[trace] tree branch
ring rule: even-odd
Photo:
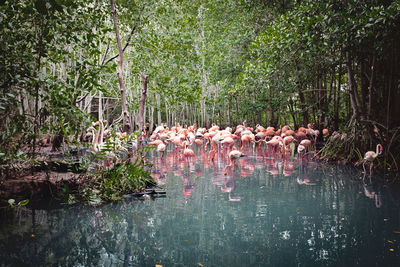
[[[132,37],[140,21],[140,19],[142,15],[145,5],[143,5],[142,9],[140,11],[137,22],[135,24],[130,33],[127,41],[123,49],[122,48],[122,52],[126,52],[125,51],[129,45]],[[119,54],[117,54],[115,55],[104,62],[104,58],[103,60],[103,64],[101,65],[105,65],[107,64],[119,56]]]
[[[101,65],[105,65],[105,60],[109,50],[110,41],[108,41],[106,50],[102,60]]]

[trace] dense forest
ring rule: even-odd
[[[106,121],[110,124],[121,125],[128,133],[145,128],[150,132],[163,123],[171,127],[176,124],[209,127],[214,123],[224,127],[242,124],[280,127],[287,124],[295,128],[312,123],[315,128],[340,132],[339,139],[331,138],[320,154],[324,158],[345,158],[350,161],[362,158],[361,154],[381,143],[384,148],[385,167],[395,169],[400,161],[400,7],[400,1],[277,0],[271,1],[252,0],[181,1],[165,0],[123,0],[100,1],[66,0],[4,1],[0,2],[0,164],[32,156],[43,138],[52,138],[54,143],[76,144],[93,121]]]

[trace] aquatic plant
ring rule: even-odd
[[[99,151],[88,150],[91,151],[82,159],[83,165],[89,171],[82,176],[84,182],[79,187],[75,193],[77,197],[92,204],[98,204],[104,201],[111,201],[120,200],[122,195],[142,191],[149,183],[154,184],[154,180],[150,175],[149,168],[151,165],[145,163],[143,155],[154,148],[152,147],[145,147],[135,152],[133,143],[137,136],[138,132],[132,134],[120,139],[113,135],[106,138]],[[76,198],[69,196],[73,193],[65,189],[64,199],[74,202]]]

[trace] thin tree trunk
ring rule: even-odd
[[[114,0],[110,0],[112,10],[113,20],[116,35],[117,43],[119,54],[119,61],[118,76],[121,93],[122,110],[124,118],[123,119],[123,128],[125,132],[130,133],[132,132],[131,120],[130,119],[129,114],[126,97],[126,90],[123,78],[123,53],[119,32],[117,22],[117,17],[115,7]]]
[[[140,73],[140,76],[142,80],[143,85],[141,95],[139,111],[137,119],[137,126],[139,131],[143,130],[144,124],[144,120],[145,104],[147,93],[147,76],[142,73]]]
[[[161,110],[160,95],[158,94],[156,94],[157,109],[158,125],[161,125],[162,121],[161,116]]]
[[[184,106],[183,106],[180,113],[179,118],[180,121],[182,126],[185,125]]]
[[[308,123],[308,113],[306,105],[306,103],[302,88],[303,87],[302,80],[300,76],[300,69],[298,65],[297,58],[295,61],[296,66],[297,78],[297,89],[299,94],[300,106],[303,119],[303,125],[307,125]]]
[[[293,104],[293,100],[291,98],[289,101],[289,104],[288,104],[291,115],[293,119],[294,127],[296,130],[298,127],[296,118]]]
[[[35,153],[36,149],[36,139],[39,133],[39,109],[40,89],[40,85],[38,81],[36,81],[35,88],[35,96],[34,117],[34,133],[32,145],[32,150],[33,154]],[[43,53],[44,48],[43,41],[44,36],[43,35],[43,28],[47,26],[47,22],[43,27],[43,19],[41,19],[40,22],[40,29],[39,27],[40,33],[38,48],[39,52],[37,60],[37,71],[39,74],[41,66],[41,61]]]
[[[149,125],[150,123],[149,128],[149,132],[152,132],[153,131],[154,121],[154,109],[155,111],[154,107],[151,107],[150,110],[150,117],[149,121],[150,119]]]
[[[168,126],[170,125],[169,116],[168,103],[166,100],[165,104],[165,108],[166,122]]]
[[[237,117],[239,120],[239,122],[242,122],[242,119],[239,112],[239,107],[238,96],[235,97],[236,105],[236,111]]]
[[[102,97],[102,93],[100,90],[98,98],[98,119],[99,121],[103,121],[103,112]]]
[[[368,104],[368,117],[371,121],[371,116],[373,108],[372,109],[373,102],[373,100],[372,102],[374,96],[373,92],[373,88],[375,77],[375,70],[376,66],[375,65],[376,61],[376,57],[375,52],[372,59],[371,73],[368,89],[368,95],[369,99]]]
[[[351,104],[353,109],[353,114],[351,120],[350,118],[349,126],[353,123],[355,119],[359,117],[363,120],[363,112],[362,112],[360,100],[358,92],[356,83],[354,77],[354,73],[352,67],[352,63],[349,52],[346,52],[346,58],[347,58],[346,62],[347,70],[350,95]]]

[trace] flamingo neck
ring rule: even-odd
[[[96,138],[97,134],[95,134],[95,130],[91,130],[92,134],[92,145],[94,145],[96,141]]]
[[[380,149],[378,148],[381,148],[382,150],[382,148],[381,144],[377,144],[376,151],[376,155],[379,155],[380,153]]]
[[[95,138],[94,139],[93,145],[95,146],[101,143],[102,143],[103,139],[103,124],[100,120],[99,127],[99,128]]]

